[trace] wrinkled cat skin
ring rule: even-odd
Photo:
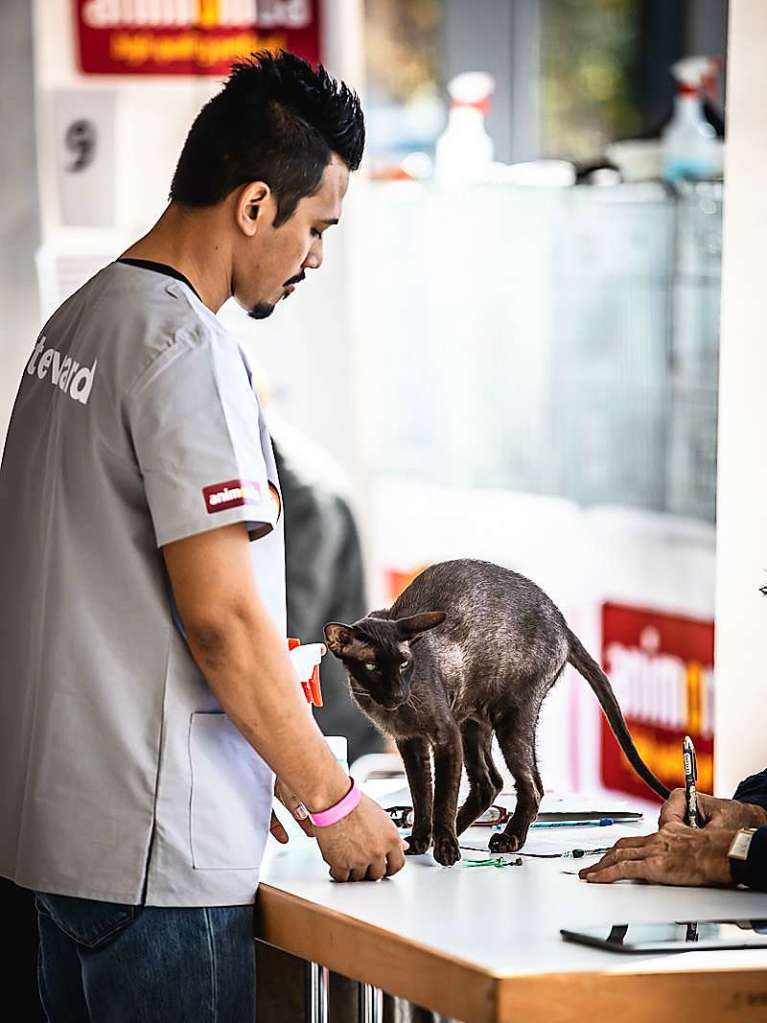
[[[669,792],[645,765],[635,748],[607,677],[567,626],[563,616],[547,595],[528,578],[491,563],[467,559],[439,563],[425,570],[403,591],[390,609],[375,611],[354,624],[330,623],[324,629],[328,647],[346,666],[354,701],[381,730],[394,738],[403,759],[413,800],[414,823],[408,843],[410,854],[424,853],[432,846],[437,862],[450,866],[460,859],[458,836],[491,805],[502,789],[502,778],[492,760],[491,743],[494,732],[517,789],[517,806],[504,831],[493,835],[489,846],[494,853],[519,850],[538,811],[543,789],[536,759],[535,734],[542,702],[569,662],[589,681],[621,746],[635,770],[654,791],[665,798]],[[470,789],[464,805],[457,807],[462,764],[466,768]]]

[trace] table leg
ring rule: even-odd
[[[359,1023],[383,1023],[383,992],[369,984],[359,983]]]
[[[306,1023],[328,1023],[328,1000],[329,986],[328,969],[316,963],[307,962],[305,966],[305,1017]]]

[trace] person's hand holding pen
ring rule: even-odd
[[[659,819],[660,830],[656,834],[621,839],[599,862],[580,871],[578,877],[593,883],[609,883],[617,880],[632,879],[657,883],[692,886],[709,885],[732,885],[733,881],[728,853],[732,842],[739,829],[767,825],[767,811],[756,805],[721,799],[696,792],[697,770],[694,747],[689,737],[685,737],[683,748],[685,788],[675,789],[663,805]]]
[[[686,794],[683,788],[673,790],[661,810],[659,820],[660,830],[654,835],[623,838],[595,864],[581,870],[578,877],[593,883],[607,883],[618,880],[633,879],[676,885],[732,885],[727,854],[734,835],[739,828],[767,826],[767,812],[761,806],[717,798],[703,793],[697,793],[698,813],[703,825],[696,829],[685,824]]]
[[[750,827],[759,827],[767,825],[767,810],[756,804],[742,803],[734,800],[722,799],[703,793],[697,792],[698,812],[702,827],[721,828],[733,830]],[[671,823],[685,824],[686,799],[684,788],[675,788],[662,807],[659,818],[659,826],[661,830]]]

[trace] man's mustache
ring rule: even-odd
[[[283,286],[286,287],[290,285],[297,284],[305,279],[305,273],[303,270],[301,273],[291,278],[285,282]]]

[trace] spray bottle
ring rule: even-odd
[[[486,177],[493,158],[493,142],[485,127],[485,117],[490,111],[490,101],[495,85],[493,77],[485,72],[465,72],[453,78],[448,84],[451,101],[446,129],[437,141],[435,155],[435,177],[442,184],[463,184],[480,181]]]
[[[713,178],[721,175],[723,164],[723,150],[714,128],[706,119],[703,112],[704,85],[716,71],[716,63],[712,57],[687,57],[673,64],[671,70],[678,83],[673,117],[662,133],[663,163],[663,177],[667,180],[674,181],[684,177],[699,178]]]

